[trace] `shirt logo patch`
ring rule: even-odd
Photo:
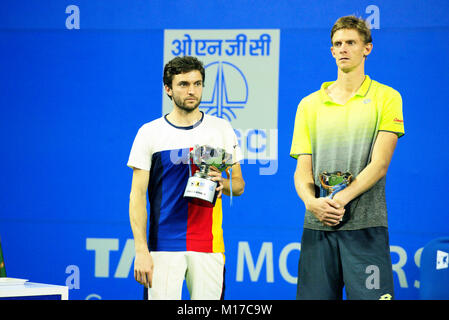
[[[368,99],[364,99],[363,102],[365,104],[367,104],[371,102],[371,99],[367,98]]]
[[[394,120],[393,121],[398,124],[402,124],[403,122],[403,120],[402,119],[394,118]]]

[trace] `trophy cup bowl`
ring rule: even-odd
[[[325,171],[319,174],[320,184],[320,197],[326,197],[333,198],[334,195],[348,186],[352,182],[353,178],[352,174],[349,172],[342,172],[340,171],[330,172]]]
[[[195,145],[189,156],[189,160],[199,168],[199,171],[197,172],[188,179],[184,194],[184,198],[199,199],[209,202],[211,204],[215,203],[217,195],[216,189],[218,185],[218,182],[212,180],[212,176],[209,176],[210,167],[213,166],[222,172],[232,165],[232,155],[225,152],[225,150],[220,148],[215,148],[205,145],[203,146]]]

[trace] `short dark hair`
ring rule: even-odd
[[[192,71],[197,70],[201,73],[202,77],[203,86],[204,86],[205,76],[205,70],[202,62],[195,57],[191,56],[185,56],[181,57],[176,57],[169,61],[164,67],[163,80],[164,85],[166,85],[170,88],[172,88],[172,82],[175,75]]]
[[[334,37],[335,32],[341,29],[352,29],[357,30],[363,40],[365,44],[372,43],[372,39],[371,32],[365,20],[352,15],[342,17],[337,20],[332,28],[331,33],[331,44],[333,45],[332,41],[333,35]]]

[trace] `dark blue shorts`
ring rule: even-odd
[[[317,300],[325,299],[330,300],[340,300],[343,296],[343,287],[345,290],[347,299],[363,300],[394,299],[393,275],[389,245],[388,229],[384,227],[373,227],[359,230],[323,231],[308,229],[304,229],[302,237],[298,273],[297,299],[302,300],[312,299]]]

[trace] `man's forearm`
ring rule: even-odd
[[[381,161],[376,162],[372,162],[359,173],[359,174],[349,186],[335,195],[333,198],[344,205],[345,205],[360,195],[367,191],[372,187],[382,178],[387,174],[388,165]]]
[[[240,178],[233,178],[232,181],[232,192],[233,196],[239,196],[243,194],[244,188],[244,180]],[[228,196],[229,196],[231,191],[230,188],[230,179],[223,178],[223,188],[222,193]]]
[[[315,199],[315,186],[314,182],[311,178],[310,176],[306,176],[304,172],[295,171],[294,180],[295,188],[297,192],[298,195],[304,203],[307,209],[307,205],[311,200]]]
[[[304,203],[307,209],[309,203],[315,199],[315,185],[313,176],[312,163],[312,159],[311,155],[302,155],[298,157],[297,167],[294,174],[294,183],[296,191],[298,195]]]
[[[135,248],[136,252],[144,252],[148,251],[147,236],[146,229],[147,231],[147,220],[146,199],[146,195],[137,195],[131,194],[130,198],[129,209],[130,222],[134,238]]]
[[[352,183],[346,188],[335,195],[334,199],[341,204],[345,205],[360,195],[367,191],[386,175],[391,160],[397,143],[398,138],[396,134],[391,132],[385,132],[379,132],[374,145],[371,162],[360,172]]]

